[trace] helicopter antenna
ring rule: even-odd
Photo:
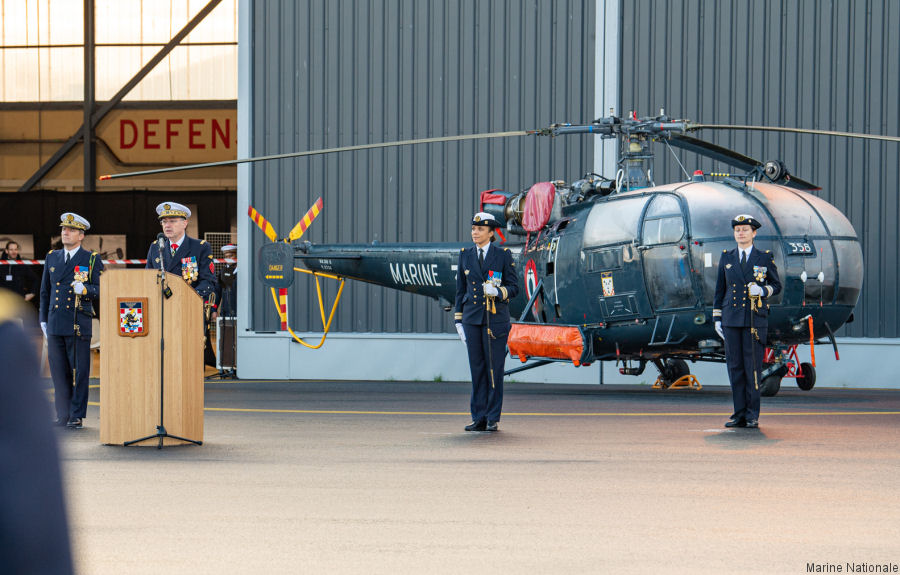
[[[686,178],[690,179],[690,176],[683,165],[678,157],[674,152],[669,144],[668,140],[664,140],[666,147],[672,155],[675,160],[684,173]]]

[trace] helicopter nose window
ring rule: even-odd
[[[726,238],[731,243],[733,236],[733,231],[730,223],[736,214],[753,214],[762,224],[762,230],[769,232],[775,229],[767,214],[748,196],[723,184],[705,184],[703,188],[685,193],[683,197],[687,200],[690,214],[691,231],[693,238]]]
[[[835,207],[816,196],[809,193],[797,191],[796,193],[809,201],[825,221],[832,236],[858,237],[852,225],[845,215]]]
[[[761,193],[763,203],[773,216],[778,224],[783,235],[796,236],[802,235],[815,236],[825,235],[826,231],[819,216],[801,196],[798,192],[771,185],[757,184],[753,186]],[[805,197],[811,194],[804,194]]]

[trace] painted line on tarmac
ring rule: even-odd
[[[303,414],[350,415],[471,415],[467,412],[413,411],[342,410],[308,410],[241,408],[225,408],[205,407],[203,411],[246,413]],[[690,412],[576,412],[569,413],[553,412],[504,412],[504,416],[539,417],[687,417],[710,416],[720,417],[729,415],[728,413]],[[839,415],[845,416],[852,415],[900,415],[900,411],[835,411],[833,412],[765,412],[764,416],[816,416]]]
[[[347,415],[385,415],[396,416],[401,415],[418,416],[468,416],[470,412],[428,411],[390,411],[368,410],[337,410],[236,408],[204,407],[204,411],[213,412],[290,414]],[[503,416],[530,417],[701,417],[705,416],[716,417],[727,416],[731,413],[719,412],[537,412],[504,412]],[[777,416],[825,416],[882,415],[900,415],[900,411],[815,411],[811,412],[763,412],[764,417]],[[89,406],[100,407],[100,402],[88,402]]]

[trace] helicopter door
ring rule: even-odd
[[[642,252],[637,248],[638,229],[641,215],[648,199],[646,195],[599,202],[592,208],[585,225],[582,259],[584,267],[584,286],[589,298],[590,317],[598,321],[612,322],[652,317],[652,312],[647,294],[641,262]]]
[[[678,197],[670,194],[658,194],[654,198],[645,215],[642,229],[640,250],[643,254],[644,275],[651,304],[655,312],[691,308],[695,307],[699,299],[695,293],[692,281],[690,254],[687,246],[685,222]]]

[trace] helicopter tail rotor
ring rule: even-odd
[[[275,230],[271,223],[262,216],[256,209],[249,205],[248,214],[249,216],[272,242],[276,242],[277,238],[277,235]]]

